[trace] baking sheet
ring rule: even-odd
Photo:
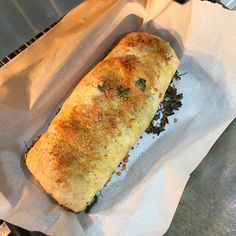
[[[146,6],[145,1],[112,0],[100,1],[90,0],[71,11],[59,24],[0,70],[0,105],[1,109],[0,118],[0,218],[32,230],[38,230],[53,235],[162,235],[168,228],[190,174],[204,157],[217,139],[236,115],[236,83],[235,79],[236,69],[234,62],[236,58],[235,40],[236,14],[225,10],[219,6],[194,0],[183,6],[171,1],[157,1],[149,0]],[[36,137],[43,132],[63,101],[78,82],[115,44],[125,33],[142,30],[160,35],[171,43],[181,60],[180,72],[188,72],[177,85],[179,91],[184,93],[183,106],[175,115],[178,119],[177,124],[171,123],[163,134],[156,139],[145,135],[134,150],[130,154],[128,168],[119,178],[114,176],[111,182],[102,191],[102,196],[89,215],[82,213],[76,215],[65,210],[51,201],[24,169],[21,159],[26,149]]]

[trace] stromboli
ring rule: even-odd
[[[179,64],[176,54],[167,42],[156,36],[141,32],[133,32],[123,38],[107,57],[91,70],[81,81],[73,91],[49,126],[47,130],[29,151],[26,155],[26,165],[35,178],[50,195],[60,204],[76,212],[83,211],[91,202],[96,193],[101,190],[111,176],[113,172],[127,154],[129,149],[134,145],[151,121]]]

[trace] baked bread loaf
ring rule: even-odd
[[[26,154],[26,166],[47,193],[51,195],[59,204],[76,212],[83,211],[92,201],[96,193],[102,189],[120,163],[148,126],[152,119],[179,64],[176,54],[169,44],[159,37],[143,32],[133,32],[124,37],[105,59],[92,69],[81,81],[73,91],[51,123],[47,130]]]

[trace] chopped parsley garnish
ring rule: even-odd
[[[102,85],[98,85],[98,89],[102,92],[106,92],[104,91],[107,90],[109,87],[109,85],[107,81],[105,80]]]
[[[181,76],[186,74],[187,73],[179,74],[177,70],[175,74],[176,75],[174,75],[168,88],[165,94],[165,96],[163,100],[160,105],[158,110],[146,131],[146,133],[150,133],[158,135],[165,130],[165,126],[169,123],[168,117],[176,113],[174,111],[179,110],[179,109],[182,105],[183,94],[181,93],[178,94],[177,90],[173,82],[175,80],[177,81],[181,79]]]
[[[130,93],[130,88],[123,88],[123,86],[122,85],[118,85],[117,88],[117,95],[121,97],[123,97],[124,100],[127,100],[128,99],[129,91]]]
[[[142,78],[139,78],[135,83],[135,85],[141,89],[143,91],[145,91],[146,85],[146,80]]]

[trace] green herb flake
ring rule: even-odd
[[[179,74],[177,70],[175,74],[176,75],[174,75],[168,88],[165,94],[165,96],[158,109],[148,128],[146,129],[146,133],[151,134],[149,133],[158,135],[165,130],[165,126],[169,123],[168,117],[174,115],[176,110],[180,110],[179,109],[182,105],[183,94],[181,93],[178,94],[177,90],[173,82],[178,81],[182,78],[180,77],[184,75],[187,73],[181,74]]]
[[[140,90],[145,91],[146,87],[146,80],[142,78],[139,78],[135,83],[136,87],[139,87]]]
[[[107,81],[105,80],[102,85],[98,85],[98,89],[102,92],[105,92],[109,87],[109,85]]]
[[[105,90],[104,86],[100,85],[98,85],[98,89],[102,92],[106,91]]]
[[[123,86],[122,85],[118,85],[117,88],[117,95],[121,97],[125,100],[129,99],[128,98],[128,96],[130,92],[130,88],[123,88]]]

